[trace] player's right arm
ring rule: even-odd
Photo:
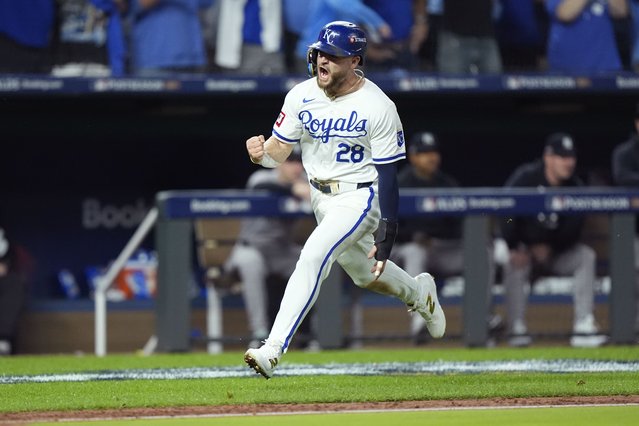
[[[246,142],[246,145],[249,156],[253,163],[262,165],[263,167],[274,168],[285,161],[293,150],[293,144],[286,143],[272,136],[267,140],[265,141],[263,134],[249,138]]]
[[[308,93],[303,84],[299,84],[287,93],[283,106],[274,124],[271,136],[266,141],[263,135],[253,136],[246,141],[246,145],[249,156],[252,162],[268,168],[274,168],[285,161],[293,150],[295,144],[299,143],[302,133],[302,126],[300,120],[295,118],[299,113],[299,106],[303,104],[302,100]]]

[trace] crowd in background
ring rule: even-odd
[[[428,71],[452,74],[469,74],[532,71],[540,72],[587,73],[629,71],[639,68],[639,0],[350,0],[97,0],[34,0],[30,2],[0,0],[0,73],[51,73],[58,76],[121,76],[126,75],[157,76],[176,73],[198,74],[223,72],[260,75],[277,75],[285,73],[306,73],[306,47],[316,39],[320,29],[327,21],[342,20],[358,22],[369,34],[366,70],[392,73]]]

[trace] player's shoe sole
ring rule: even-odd
[[[440,338],[444,336],[446,328],[446,317],[438,299],[436,286],[433,277],[427,273],[422,273],[416,277],[417,282],[422,286],[422,296],[409,307],[409,311],[416,311],[423,317],[426,322],[426,326],[430,334],[434,338]]]

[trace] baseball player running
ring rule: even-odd
[[[406,157],[404,136],[401,122],[393,102],[356,67],[363,64],[367,43],[366,33],[356,25],[345,21],[334,21],[323,27],[316,42],[309,47],[308,58],[309,74],[313,77],[295,86],[288,94],[268,140],[261,135],[249,138],[246,143],[251,161],[271,169],[286,160],[296,144],[300,143],[303,163],[311,184],[311,203],[318,225],[305,243],[294,271],[289,280],[278,312],[268,338],[260,348],[248,349],[243,359],[252,368],[267,379],[271,377],[282,355],[287,351],[296,330],[317,299],[322,283],[329,274],[332,265],[336,260],[358,286],[383,294],[394,296],[406,303],[410,311],[419,313],[426,321],[429,332],[434,338],[440,338],[445,334],[446,318],[437,297],[435,282],[430,274],[423,273],[414,278],[388,259],[397,233],[398,203],[399,199],[396,162]]]

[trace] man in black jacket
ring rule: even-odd
[[[531,272],[535,270],[543,274],[570,275],[574,278],[574,312],[573,335],[570,342],[572,346],[593,347],[605,344],[606,336],[599,335],[593,312],[594,307],[595,253],[592,248],[580,242],[584,217],[579,215],[562,215],[540,213],[536,216],[505,218],[502,222],[502,234],[510,250],[510,258],[504,267],[503,281],[505,286],[507,311],[509,317],[511,337],[509,343],[513,346],[528,346],[532,341],[527,332],[525,313],[527,298],[524,285],[531,282]],[[516,169],[506,183],[506,187],[576,187],[585,185],[574,173],[576,165],[576,153],[572,137],[564,133],[555,133],[548,137],[541,160],[525,164]]]

